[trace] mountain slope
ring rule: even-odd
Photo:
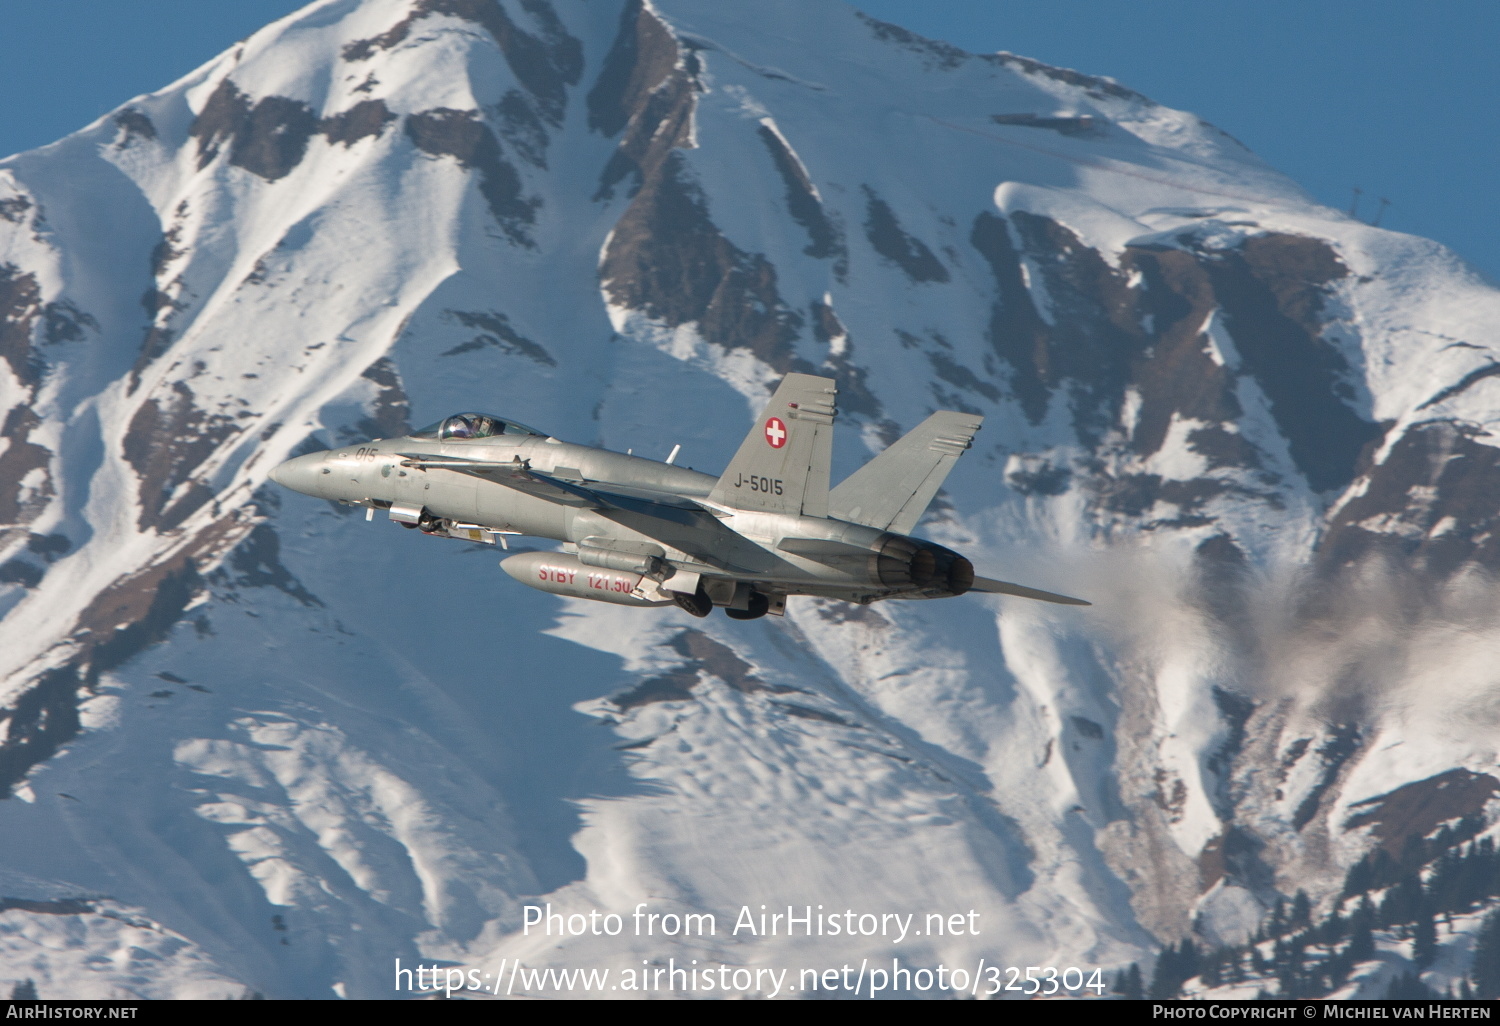
[[[1120,967],[1184,936],[1241,941],[1278,896],[1304,887],[1327,906],[1360,856],[1494,806],[1493,598],[1497,293],[1437,244],[1369,227],[1322,207],[1219,130],[1113,83],[1007,54],[971,56],[829,3],[550,3],[546,0],[325,0],[267,28],[196,72],[49,147],[0,161],[0,524],[0,776],[17,797],[0,805],[4,918],[25,924],[0,966],[54,994],[388,996],[393,960],[634,966],[642,959],[810,968],[893,952],[904,960]],[[491,409],[571,439],[722,468],[770,386],[789,369],[832,374],[840,383],[839,475],[940,407],[983,412],[986,426],[921,530],[993,574],[1095,598],[1087,613],[974,596],[937,604],[794,602],[784,622],[703,621],[516,593],[487,549],[415,538],[264,484],[270,467],[303,448],[395,433],[462,408]],[[981,934],[885,941],[730,934],[740,906],[981,914]],[[521,906],[539,901],[563,910],[714,912],[714,938],[525,936]],[[169,952],[95,960],[48,955],[45,937],[102,908],[135,917]],[[1380,815],[1397,792],[1458,768],[1478,781],[1439,802],[1440,820]]]

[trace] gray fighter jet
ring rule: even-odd
[[[1085,601],[978,576],[962,554],[909,535],[958,458],[971,444],[983,418],[965,413],[938,411],[835,488],[829,489],[835,392],[833,379],[794,373],[786,376],[724,473],[717,478],[672,464],[676,451],[663,462],[566,442],[502,417],[461,413],[403,438],[387,439],[292,458],[271,471],[272,480],[302,493],[360,507],[431,535],[492,543],[514,534],[563,541],[562,552],[518,552],[499,563],[514,578],[541,591],[632,606],[677,605],[697,617],[707,616],[716,605],[736,620],[783,614],[788,595],[816,595],[864,604],[879,600],[941,598],[976,590],[1084,606]]]

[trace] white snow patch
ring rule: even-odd
[[[1096,250],[1113,267],[1118,268],[1125,246],[1147,228],[1142,223],[1080,192],[1007,181],[995,186],[994,203],[1005,214],[1022,211],[1051,219],[1071,230],[1085,244]]]

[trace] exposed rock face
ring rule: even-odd
[[[518,332],[510,323],[505,314],[498,312],[472,312],[446,310],[444,316],[468,328],[481,332],[472,339],[444,352],[443,356],[451,356],[486,347],[493,347],[505,352],[524,356],[548,367],[557,367],[557,361],[541,346]]]
[[[207,167],[227,144],[230,162],[270,181],[284,177],[303,159],[309,139],[318,130],[318,119],[307,104],[286,97],[268,96],[253,102],[226,78],[213,93],[195,120],[191,132],[198,142],[200,168]]]
[[[892,209],[868,186],[862,186],[867,200],[867,216],[865,222],[865,230],[871,244],[878,253],[898,266],[915,282],[948,282],[948,271],[925,244],[904,231]]]
[[[1438,250],[1319,208],[1217,130],[1110,81],[1007,54],[976,56],[823,2],[699,4],[678,0],[369,0],[318,7],[54,149],[0,162],[0,785],[30,802],[26,830],[88,833],[60,862],[79,875],[63,897],[0,898],[0,915],[84,915],[113,887],[273,996],[389,993],[383,958],[473,963],[510,957],[520,901],[640,892],[715,911],[801,887],[849,908],[876,892],[935,909],[958,902],[1015,925],[986,956],[1017,964],[1081,943],[1091,965],[1128,965],[1189,934],[1217,945],[1298,887],[1331,901],[1348,867],[1494,813],[1492,685],[1465,644],[1494,637],[1484,569],[1500,571],[1499,299]],[[711,472],[733,451],[764,385],[791,369],[839,381],[839,474],[940,407],[987,418],[921,530],[998,575],[1093,597],[1095,608],[1058,614],[982,597],[868,607],[794,598],[786,620],[747,625],[517,595],[480,549],[390,530],[266,484],[266,472],[291,453],[391,437],[458,409],[486,409],[585,442],[664,455],[676,443]],[[568,938],[568,956],[661,956]],[[175,872],[136,872],[139,853],[171,850]],[[1441,683],[1425,667],[1460,649]]]
[[[685,630],[669,643],[669,647],[684,659],[682,665],[666,674],[641,681],[625,693],[614,696],[612,702],[618,709],[625,710],[652,703],[690,699],[694,688],[703,683],[705,674],[721,681],[731,689],[743,693],[762,691],[780,692],[788,690],[762,681],[753,671],[753,667],[737,656],[733,650],[699,631]]]
[[[607,137],[616,136],[642,114],[647,114],[652,130],[667,119],[661,114],[652,114],[646,110],[652,94],[677,70],[680,58],[679,44],[667,27],[638,0],[629,0],[622,7],[618,31],[587,98],[590,128]],[[633,132],[637,147],[652,137],[651,132]],[[677,143],[680,135],[673,133],[665,140],[669,146]],[[669,97],[662,97],[670,107],[680,107]],[[680,131],[682,118],[680,113],[674,121]],[[633,158],[638,166],[642,161],[638,151]]]
[[[582,70],[582,56],[579,42],[569,35],[548,0],[523,0],[523,8],[542,28],[540,39],[520,29],[497,0],[419,0],[408,15],[379,36],[350,43],[344,48],[344,59],[353,62],[367,61],[378,51],[390,49],[406,41],[415,25],[430,17],[444,16],[466,20],[482,26],[492,36],[516,78],[536,101],[544,117],[554,124],[560,124],[566,105],[566,89],[577,82]]]
[[[478,112],[441,108],[410,115],[405,122],[406,133],[419,150],[434,156],[452,156],[465,169],[479,172],[479,188],[494,216],[512,240],[524,245],[532,244],[526,229],[534,223],[539,200],[522,198],[522,181],[515,168],[503,158],[498,140],[488,126],[480,120]]]
[[[39,355],[32,348],[32,335],[42,311],[39,287],[35,276],[11,264],[2,264],[0,268],[0,356],[9,366],[12,374],[25,386],[35,386],[40,378],[43,365]]]
[[[1210,523],[1198,513],[1204,501],[1230,490],[1275,505],[1278,481],[1267,454],[1243,430],[1242,381],[1254,381],[1294,464],[1313,491],[1337,494],[1366,466],[1385,429],[1362,414],[1346,358],[1323,337],[1325,296],[1348,273],[1326,242],[1273,232],[1252,234],[1232,248],[1205,247],[1194,233],[1182,233],[1171,245],[1127,246],[1115,267],[1066,227],[1048,218],[1020,211],[1008,219],[986,212],[977,216],[969,239],[992,269],[997,296],[990,322],[990,342],[1009,369],[1009,388],[1032,424],[1040,423],[1061,391],[1079,441],[1091,448],[1107,448],[1128,401],[1131,405],[1126,444],[1140,458],[1160,453],[1174,425],[1189,424],[1187,448],[1205,461],[1205,470],[1238,469],[1247,473],[1234,482],[1207,473],[1190,482],[1168,482],[1155,475],[1129,472],[1093,483],[1106,510],[1140,518],[1160,500],[1179,508],[1178,526]],[[979,378],[971,373],[970,390],[983,391]],[[1032,297],[1045,295],[1045,318]]]
[[[693,111],[697,57],[685,51],[651,11],[638,3],[627,3],[623,9],[620,28],[600,73],[588,95],[589,128],[608,137],[624,133],[601,175],[595,199],[611,199],[617,186],[629,177],[631,195],[638,195],[648,181],[661,175],[674,148],[688,145]]]
[[[703,196],[680,157],[670,153],[648,177],[617,226],[601,268],[611,300],[622,307],[641,311],[671,328],[692,323],[704,339],[727,349],[744,348],[776,370],[791,369],[791,342],[796,339],[801,317],[786,308],[778,294],[776,269],[763,255],[746,253],[729,242],[714,225]]]
[[[392,113],[380,99],[361,100],[346,111],[324,119],[319,126],[330,143],[351,146],[365,138],[378,137],[388,123],[396,119],[396,115]]]
[[[155,140],[157,136],[155,125],[145,114],[135,109],[127,108],[116,115],[115,120],[123,134],[118,145],[127,147],[134,139]]]
[[[1347,826],[1351,828],[1371,827],[1373,835],[1390,856],[1399,858],[1411,840],[1431,837],[1442,824],[1482,813],[1487,803],[1500,793],[1500,781],[1493,776],[1461,769],[1455,769],[1401,786],[1391,791],[1351,805]]]
[[[166,638],[201,589],[200,566],[211,565],[224,556],[225,540],[234,536],[235,521],[229,521],[196,540],[193,546],[114,581],[82,608],[74,630],[75,647],[65,663],[43,673],[15,701],[0,710],[0,726],[5,730],[6,744],[0,747],[0,786],[8,791],[22,781],[31,768],[55,754],[80,731],[79,699],[96,689],[102,677]]]
[[[776,370],[793,368],[793,344],[803,323],[799,315],[786,307],[777,292],[776,269],[764,255],[748,253],[733,245],[714,224],[704,196],[679,148],[688,146],[699,60],[690,50],[681,50],[653,13],[642,5],[628,4],[619,33],[590,96],[590,126],[603,133],[611,129],[625,133],[601,180],[599,198],[606,198],[627,174],[635,180],[634,197],[615,227],[601,262],[600,274],[612,303],[641,312],[671,328],[693,323],[704,340],[727,349],[745,349]]]
[[[371,416],[358,425],[365,435],[371,438],[383,438],[398,437],[413,429],[410,419],[410,402],[400,378],[399,370],[390,359],[383,357],[365,369],[362,376],[376,387],[377,392],[371,404]]]
[[[48,449],[29,440],[31,434],[41,423],[38,417],[21,405],[10,410],[0,431],[0,437],[9,443],[0,457],[0,482],[4,482],[4,489],[0,491],[0,517],[9,529],[29,523],[53,496],[49,467],[52,454]],[[34,480],[40,472],[41,481]]]
[[[1500,449],[1476,441],[1474,426],[1437,420],[1407,429],[1381,463],[1368,474],[1366,486],[1335,512],[1319,554],[1324,565],[1344,568],[1375,551],[1444,576],[1473,561],[1493,570],[1500,569],[1500,455]]]
[[[55,493],[50,469],[51,450],[31,440],[31,435],[42,422],[27,402],[35,396],[45,370],[45,362],[31,343],[45,312],[36,277],[10,264],[0,264],[0,355],[22,390],[22,400],[8,410],[0,427],[0,438],[7,444],[0,454],[0,526],[0,536],[28,524],[41,512]]]
[[[783,138],[770,125],[762,124],[757,132],[770,154],[785,185],[787,208],[793,219],[806,230],[810,241],[803,251],[806,255],[819,259],[834,258],[847,268],[847,254],[841,230],[832,222],[802,164]]]
[[[238,430],[230,419],[222,415],[207,413],[195,405],[192,390],[180,380],[173,386],[170,395],[145,399],[132,419],[123,443],[123,454],[137,472],[141,490],[140,526],[168,532],[212,499],[214,494],[203,482],[190,480],[194,472],[219,445]]]
[[[253,102],[229,78],[223,79],[193,122],[190,133],[198,142],[198,166],[205,169],[227,145],[229,162],[271,182],[284,177],[303,161],[310,139],[320,132],[332,143],[350,146],[366,137],[378,137],[395,117],[380,99],[361,100],[345,111],[320,119],[306,103],[286,97],[268,95]]]

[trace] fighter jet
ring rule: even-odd
[[[674,465],[676,450],[663,462],[567,442],[503,417],[460,412],[413,434],[294,457],[273,469],[270,479],[301,493],[358,507],[429,535],[506,545],[507,536],[524,535],[561,541],[562,551],[522,551],[501,560],[500,567],[523,584],[560,595],[642,607],[675,605],[700,618],[721,606],[731,619],[784,615],[788,595],[814,595],[864,604],[886,599],[932,599],[984,591],[1083,606],[1083,600],[977,576],[970,561],[954,550],[909,535],[960,455],[969,448],[983,418],[950,410],[935,413],[836,487],[829,488],[836,387],[829,377],[788,373],[723,474],[717,477]]]

